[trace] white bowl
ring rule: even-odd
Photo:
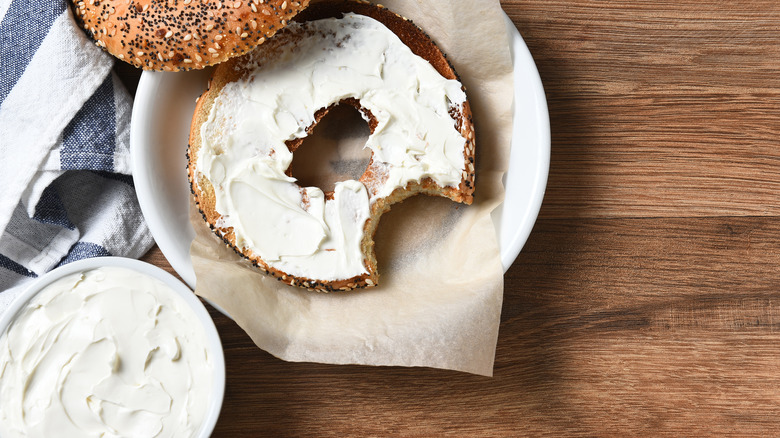
[[[225,367],[224,356],[220,339],[214,323],[204,306],[190,289],[172,275],[161,269],[147,263],[132,259],[117,257],[100,257],[77,261],[58,268],[36,279],[27,289],[20,293],[0,317],[0,334],[5,333],[19,311],[38,293],[52,283],[66,276],[103,267],[118,267],[133,270],[162,281],[188,304],[193,311],[203,327],[206,335],[208,354],[213,361],[213,378],[211,392],[211,397],[208,404],[206,417],[202,422],[197,438],[205,438],[210,436],[216,424],[222,405],[225,386]]]

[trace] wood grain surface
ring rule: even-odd
[[[780,168],[780,2],[773,0],[739,1],[506,0],[501,3],[524,38],[537,63],[547,93],[552,129],[552,153],[549,185],[540,216],[525,248],[505,277],[505,298],[493,379],[437,370],[285,363],[258,349],[233,321],[211,309],[224,344],[227,366],[227,390],[215,437],[382,436],[639,436],[780,435]],[[145,259],[171,270],[161,253],[155,248]]]

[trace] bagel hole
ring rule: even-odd
[[[312,133],[303,140],[294,153],[289,173],[298,180],[298,184],[303,187],[317,187],[327,194],[334,192],[336,183],[348,180],[358,180],[368,167],[371,157],[371,152],[365,145],[370,133],[369,125],[356,108],[348,104],[340,103],[329,110],[314,128]]]

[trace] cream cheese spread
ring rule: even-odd
[[[208,354],[205,332],[192,309],[163,282],[130,269],[114,267],[105,267],[65,277],[45,287],[19,312],[0,340],[0,434],[3,438],[32,437],[195,437],[205,417],[212,386],[213,366]]]
[[[211,182],[215,190],[215,209],[224,219],[218,226],[233,227],[237,247],[250,249],[269,265],[292,275],[330,281],[350,278],[366,273],[360,246],[372,203],[410,182],[430,178],[441,186],[457,186],[463,177],[465,141],[449,113],[452,109],[460,111],[466,99],[460,83],[443,77],[424,59],[416,55],[391,31],[378,21],[362,15],[346,14],[342,19],[327,19],[288,25],[288,35],[281,34],[266,43],[270,46],[246,61],[249,72],[239,80],[226,85],[215,100],[207,121],[201,127],[201,145],[197,158],[197,170]],[[355,99],[376,119],[377,125],[365,144],[373,153],[373,168],[380,181],[368,188],[355,179],[337,183],[331,200],[317,187],[298,187],[295,179],[285,174],[294,157],[284,142],[307,136],[306,130],[315,122],[315,112],[350,98]]]

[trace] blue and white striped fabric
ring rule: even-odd
[[[25,282],[46,272],[59,265],[87,257],[115,255],[138,258],[150,248],[153,241],[140,212],[130,175],[129,126],[132,101],[128,93],[112,72],[113,59],[93,44],[77,26],[66,0],[0,0],[0,164],[0,313]]]

